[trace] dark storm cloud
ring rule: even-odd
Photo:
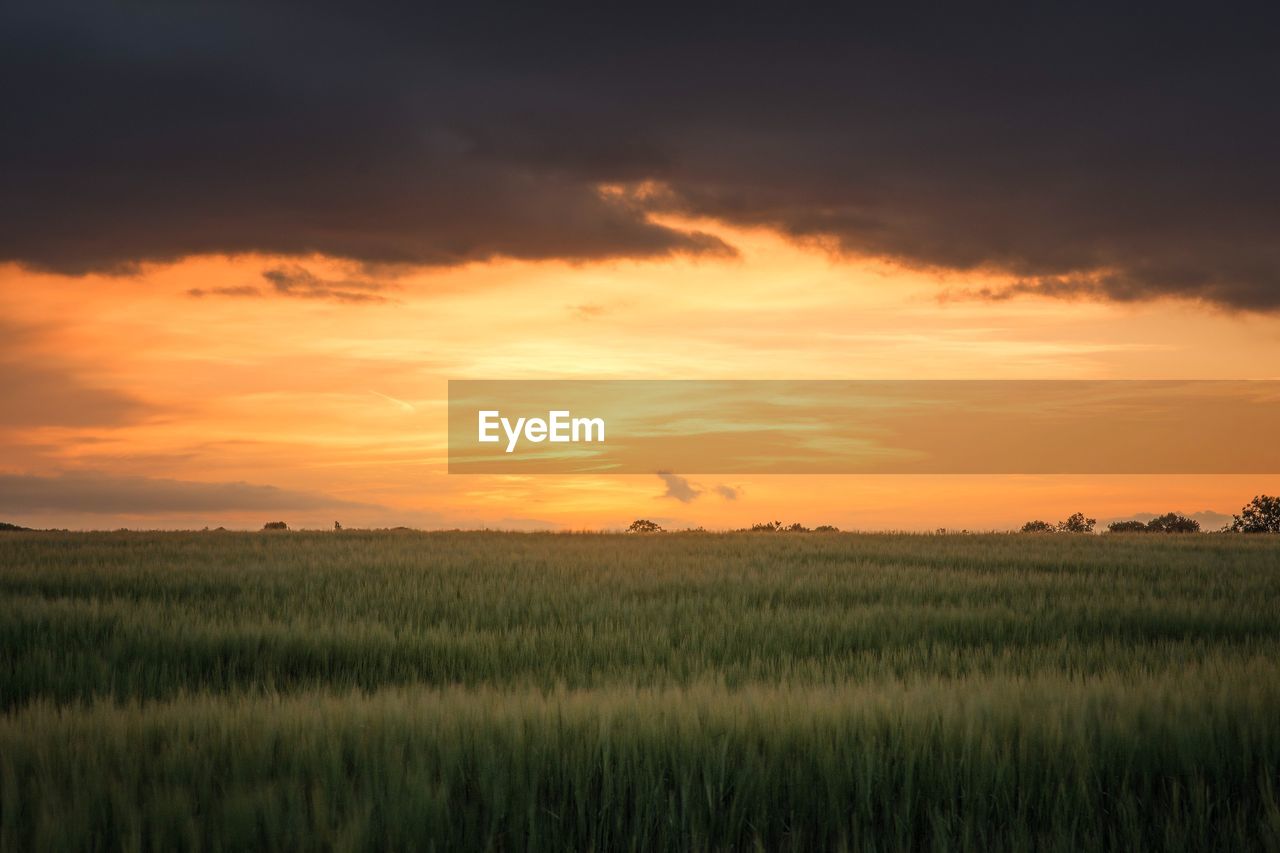
[[[324,253],[374,264],[458,264],[498,256],[581,259],[729,251],[718,239],[651,222],[654,212],[681,212],[773,228],[841,250],[883,256],[916,266],[1002,272],[1014,283],[982,295],[999,298],[1028,292],[1131,300],[1171,295],[1245,309],[1280,309],[1280,166],[1273,152],[1280,116],[1272,106],[1277,82],[1276,15],[1239,15],[1206,7],[1054,12],[1032,5],[922,17],[882,10],[829,13],[761,6],[664,14],[656,7],[583,6],[563,15],[545,6],[385,7],[265,3],[199,8],[168,4],[66,7],[30,4],[1,13],[0,71],[9,82],[0,221],[0,257],[72,273],[200,252]]]
[[[321,495],[241,482],[211,483],[78,472],[47,476],[0,474],[0,511],[15,513],[50,511],[115,514],[162,514],[180,512],[292,509],[365,508],[369,506]]]

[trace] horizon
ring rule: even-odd
[[[802,521],[757,521],[734,527],[665,527],[659,519],[637,517],[627,524],[608,527],[593,528],[496,526],[419,528],[405,525],[369,526],[322,526],[295,525],[281,519],[265,522],[259,527],[247,526],[206,525],[199,527],[82,527],[78,528],[28,527],[0,520],[0,532],[97,533],[152,533],[253,532],[359,533],[394,532],[403,531],[423,533],[518,533],[621,534],[644,535],[674,533],[839,533],[877,535],[881,534],[958,535],[1017,534],[1029,533],[1018,526],[999,528],[956,528],[923,526],[906,528],[843,528],[820,520],[807,525]],[[1209,510],[1187,513],[1170,509],[1169,514],[1197,522],[1201,528],[1186,533],[1227,533],[1235,515],[1218,513]],[[1164,514],[1141,512],[1122,517],[1094,519],[1095,528],[1085,532],[1094,535],[1113,533],[1106,528],[1111,524],[1129,522],[1148,522]],[[659,530],[636,532],[628,529],[629,525],[644,521],[659,524]],[[801,524],[801,530],[788,529],[787,524]],[[271,528],[266,525],[285,523],[286,528]],[[772,531],[765,529],[769,524],[783,524]],[[1028,519],[1025,523],[1038,521],[1054,522],[1043,519]]]

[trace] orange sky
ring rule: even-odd
[[[991,281],[982,275],[915,271],[792,243],[770,233],[695,222],[738,248],[740,256],[579,264],[499,261],[443,270],[371,272],[323,258],[197,257],[124,276],[64,277],[0,266],[0,362],[12,377],[0,423],[0,474],[32,478],[99,478],[107,504],[24,509],[16,499],[0,507],[0,519],[42,527],[256,527],[277,516],[296,526],[468,526],[582,528],[618,527],[642,515],[672,526],[734,527],[771,519],[866,529],[1007,528],[1032,517],[1061,518],[1078,508],[1104,520],[1142,512],[1235,512],[1252,495],[1277,488],[1259,477],[690,477],[699,495],[687,502],[664,496],[666,485],[656,476],[582,477],[452,476],[445,473],[446,381],[452,378],[659,378],[792,379],[923,378],[1279,378],[1280,317],[1230,313],[1189,302],[1102,303],[1029,298],[992,302],[964,296]],[[136,490],[155,480],[265,485],[307,496],[295,508],[286,496],[254,508],[110,505],[111,485],[122,480]],[[262,273],[277,268],[314,275],[309,297],[275,292]],[[738,490],[734,500],[715,493],[716,484]]]

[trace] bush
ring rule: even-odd
[[[637,519],[627,528],[627,532],[632,533],[654,533],[663,532],[663,528],[655,522],[647,519]]]
[[[283,530],[285,531],[289,530],[288,525],[282,521],[267,522],[262,529],[265,531]]]
[[[1056,531],[1055,526],[1044,520],[1034,520],[1026,522],[1021,529],[1021,533],[1052,533]]]
[[[1147,525],[1140,521],[1136,520],[1129,520],[1125,521],[1114,522],[1108,525],[1108,531],[1112,533],[1139,533],[1148,531]]]

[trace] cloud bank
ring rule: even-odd
[[[452,265],[498,257],[588,259],[733,252],[715,236],[655,221],[654,214],[677,213],[770,228],[841,251],[870,254],[917,266],[998,273],[1012,284],[977,296],[1030,294],[1126,300],[1185,296],[1233,309],[1280,309],[1280,159],[1274,156],[1280,112],[1271,107],[1280,56],[1274,49],[1276,10],[1244,14],[1197,6],[1054,9],[1027,3],[986,16],[964,7],[925,16],[893,8],[776,11],[782,7],[690,8],[673,18],[650,6],[559,9],[541,4],[303,4],[270,2],[202,7],[174,4],[13,3],[0,14],[0,75],[18,81],[5,100],[9,132],[0,137],[0,258],[72,274],[200,253],[324,254],[371,264]]]
[[[168,514],[172,513],[263,510],[368,509],[370,505],[347,501],[320,494],[288,490],[266,485],[255,485],[241,482],[213,483],[142,477],[120,476],[94,472],[76,472],[45,476],[0,473],[0,511],[18,514],[49,511],[96,514]]]

